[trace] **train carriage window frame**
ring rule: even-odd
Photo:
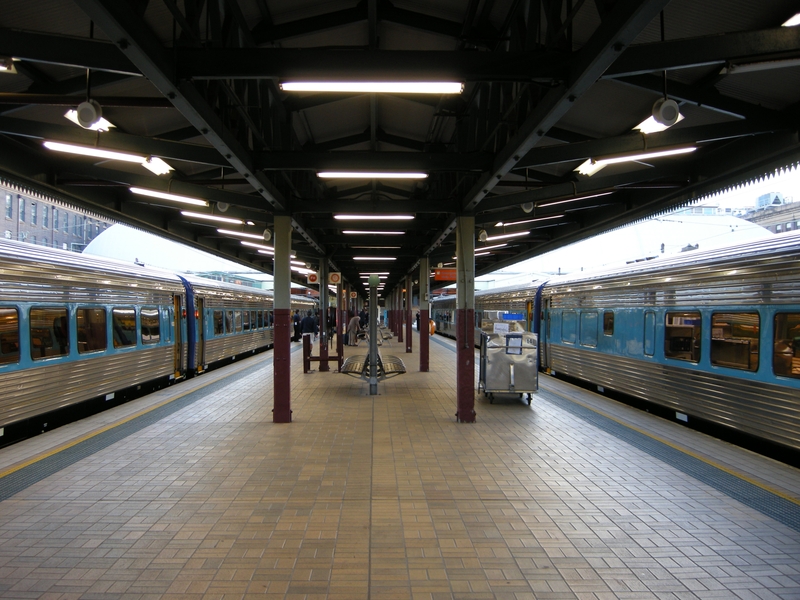
[[[777,376],[800,379],[800,313],[792,312],[779,312],[774,315],[773,324],[773,372]]]
[[[132,307],[116,307],[112,308],[112,329],[113,345],[115,349],[135,347],[137,343],[136,310]],[[130,319],[131,312],[133,316],[133,325],[131,328],[128,322],[123,319]]]
[[[613,336],[614,332],[614,311],[603,311],[603,335],[608,336]]]
[[[79,306],[76,311],[76,325],[78,348],[78,353],[83,354],[106,351],[108,345],[107,334],[107,313],[105,308],[92,307],[86,306]]]
[[[259,329],[263,329],[265,325],[264,324],[264,311],[262,310],[258,310],[257,312],[258,326]]]
[[[234,324],[233,310],[225,310],[225,333],[230,334],[234,333],[234,329],[233,322]]]
[[[17,364],[20,360],[20,323],[19,310],[15,307],[0,307],[0,366],[10,364]]]
[[[32,307],[29,312],[30,351],[32,360],[37,361],[50,358],[68,356],[70,351],[69,318],[68,308],[55,306],[53,307]]]
[[[561,341],[564,343],[573,345],[576,343],[577,339],[578,316],[576,311],[566,310],[561,313]]]
[[[580,314],[580,329],[579,331],[580,345],[586,347],[596,347],[598,342],[598,325],[599,317],[597,311],[582,311]]]
[[[714,312],[711,316],[711,336],[710,359],[712,365],[754,372],[758,370],[760,354],[759,342],[761,329],[760,324],[760,316],[758,312]]]
[[[242,331],[246,332],[251,330],[250,321],[250,313],[248,310],[244,310],[242,314]]]
[[[234,311],[234,315],[235,333],[241,333],[243,329],[242,314],[241,310]]]
[[[144,306],[140,308],[140,337],[143,345],[152,345],[157,344],[161,341],[160,323],[158,307],[154,306]]]
[[[225,334],[225,328],[224,311],[220,310],[213,310],[213,317],[212,322],[213,332],[214,336],[221,336]]]
[[[698,311],[666,311],[664,319],[664,354],[665,358],[684,361],[696,364],[700,362],[702,346],[702,314]]]

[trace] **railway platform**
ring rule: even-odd
[[[477,422],[456,423],[454,342],[436,335],[430,342],[430,372],[419,373],[418,336],[413,331],[413,354],[395,340],[385,341],[382,350],[402,357],[409,372],[380,382],[377,395],[370,396],[368,383],[334,371],[303,374],[300,344],[292,344],[291,424],[272,424],[272,352],[256,355],[97,415],[0,450],[0,598],[94,599],[329,598],[579,599],[800,598],[800,471],[544,375],[531,406],[514,396],[476,397]],[[364,348],[345,347],[347,355],[364,354]]]

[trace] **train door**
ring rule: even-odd
[[[205,315],[204,308],[204,299],[196,296],[195,298],[196,306],[196,319],[197,335],[195,355],[196,363],[196,372],[199,373],[203,371],[205,362],[204,352],[205,348],[205,332],[204,319]]]
[[[182,324],[183,320],[183,298],[181,294],[176,294],[173,299],[174,327],[174,373],[176,379],[181,377],[184,371],[183,358],[183,344],[184,337]]]

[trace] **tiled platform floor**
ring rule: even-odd
[[[431,372],[418,373],[417,336],[411,356],[396,341],[381,350],[404,358],[410,373],[379,384],[379,396],[369,396],[366,382],[333,372],[303,374],[299,353],[293,354],[292,393],[293,424],[273,425],[271,352],[264,354],[0,451],[0,471],[162,402],[218,380],[225,384],[181,409],[0,502],[0,598],[94,599],[365,598],[632,598],[800,598],[800,532],[736,500],[564,409],[574,400],[767,485],[795,502],[800,496],[798,471],[543,376],[532,406],[512,398],[489,402],[476,395],[477,423],[455,423],[454,355],[446,340],[431,344]]]

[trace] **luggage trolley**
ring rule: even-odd
[[[530,332],[518,332],[510,333],[499,328],[492,333],[483,332],[481,336],[480,361],[480,369],[478,389],[493,402],[495,393],[518,393],[521,399],[523,394],[527,394],[528,405],[532,404],[532,394],[538,390],[538,335]]]

